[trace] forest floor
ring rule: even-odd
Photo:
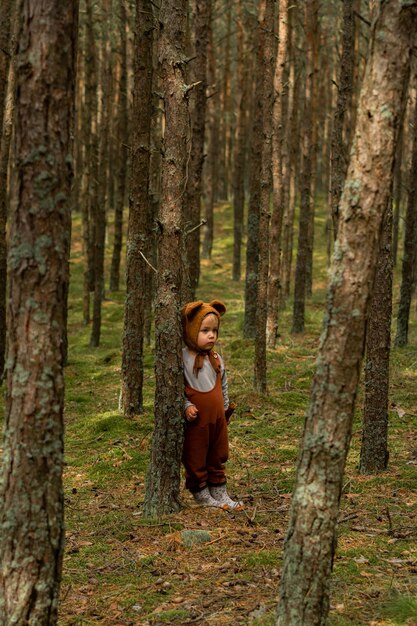
[[[239,404],[230,427],[229,492],[245,502],[245,510],[237,513],[196,507],[184,489],[184,510],[159,521],[143,519],[141,506],[152,431],[154,377],[151,346],[145,356],[145,414],[128,421],[118,411],[124,293],[107,293],[103,308],[102,342],[99,349],[89,349],[90,328],[82,325],[82,269],[78,219],[74,223],[69,321],[69,361],[66,371],[66,469],[65,473],[66,539],[59,625],[72,626],[99,624],[103,626],[232,625],[273,626],[275,619],[283,546],[294,479],[299,442],[308,401],[325,302],[326,280],[325,255],[315,253],[315,282],[306,317],[306,333],[291,336],[291,305],[282,313],[280,335],[276,349],[268,352],[268,394],[260,395],[252,391],[254,343],[242,338],[244,284],[231,282],[231,208],[225,204],[216,212],[216,237],[212,260],[203,262],[198,298],[223,300],[229,309],[222,321],[218,350],[223,354],[228,372],[230,397]],[[357,472],[361,434],[362,386],[359,393],[351,446],[347,464],[338,527],[338,542],[331,584],[330,626],[417,626],[417,314],[413,308],[409,347],[392,350],[390,404],[389,469],[379,476],[362,476]],[[324,250],[324,225],[318,219],[315,245]]]

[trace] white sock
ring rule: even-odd
[[[244,508],[244,506],[242,502],[235,501],[231,499],[227,492],[226,482],[220,485],[210,486],[209,490],[211,497],[217,501],[217,506],[221,505],[225,508],[236,510],[240,510]]]
[[[193,496],[196,503],[202,506],[210,506],[220,508],[224,508],[220,502],[213,498],[210,492],[208,487],[206,487],[201,490],[193,493]]]

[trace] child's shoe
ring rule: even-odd
[[[193,497],[197,504],[208,507],[210,506],[220,508],[224,508],[217,500],[213,498],[210,492],[208,487],[203,488],[203,489],[193,493]]]
[[[226,509],[239,511],[244,509],[244,506],[242,502],[237,502],[231,499],[227,492],[226,482],[222,484],[209,487],[209,492],[212,498],[217,502],[217,506],[222,506],[222,508]]]

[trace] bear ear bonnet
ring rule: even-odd
[[[218,300],[214,300],[209,303],[209,307],[210,306],[216,310],[220,317],[224,315],[226,312],[226,308],[223,302],[222,302]]]
[[[204,304],[204,302],[202,301],[198,301],[190,303],[189,303],[184,306],[182,310],[182,314],[184,318],[188,321],[192,321],[199,311]]]

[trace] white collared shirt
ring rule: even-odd
[[[214,387],[216,382],[216,373],[207,356],[204,357],[203,367],[199,371],[198,378],[194,375],[193,371],[195,355],[190,353],[189,349],[186,346],[183,350],[183,355],[184,373],[186,384],[195,390],[205,392],[211,391]],[[219,359],[220,365],[220,371],[224,404],[225,410],[229,405],[227,376],[222,357],[215,351],[215,356]],[[185,408],[193,404],[186,398],[185,399]]]

